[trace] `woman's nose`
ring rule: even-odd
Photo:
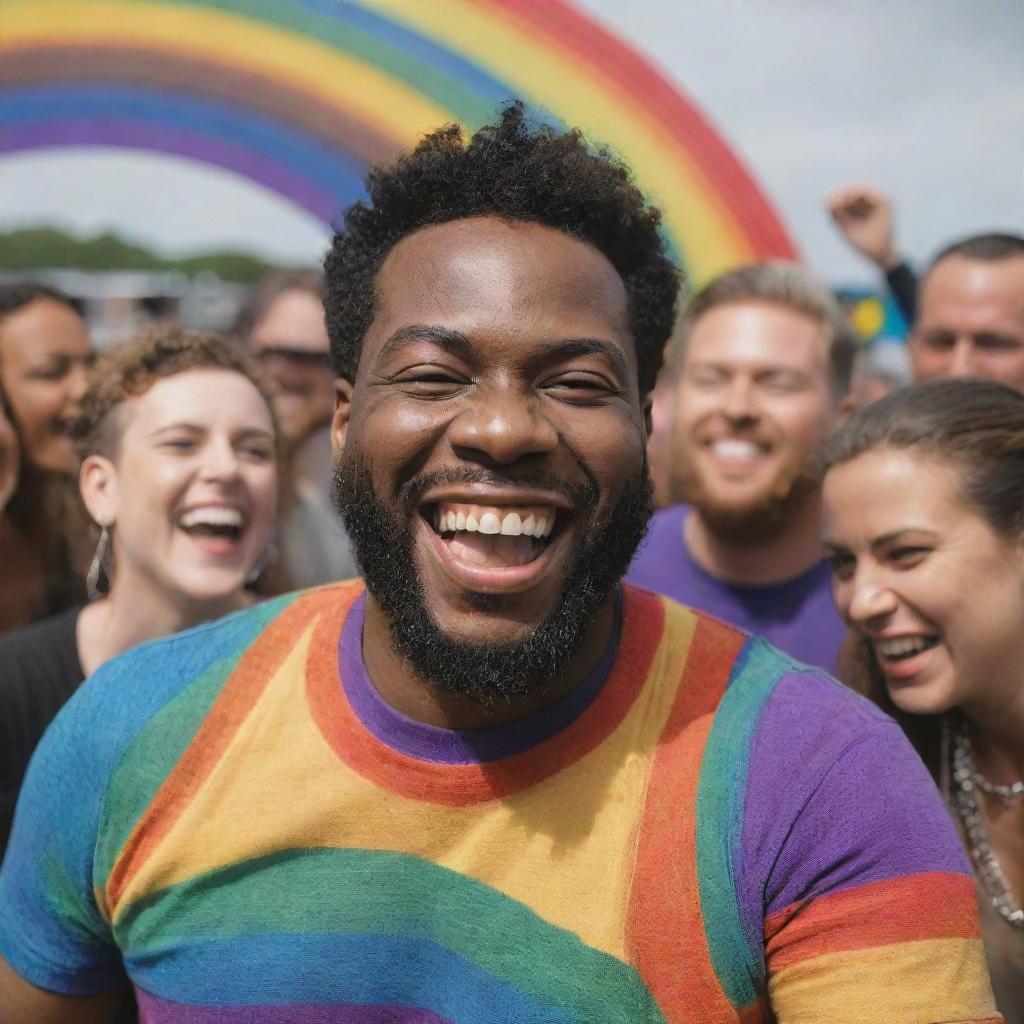
[[[854,578],[848,608],[850,621],[857,623],[864,623],[890,614],[895,611],[897,602],[895,594],[884,579],[876,574],[865,573]]]

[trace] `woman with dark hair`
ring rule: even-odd
[[[831,552],[834,596],[840,612],[858,635],[860,680],[850,680],[900,721],[950,804],[975,870],[985,944],[997,1002],[1008,1024],[1024,1024],[1024,394],[1008,386],[983,380],[941,380],[899,391],[854,414],[826,447],[824,465],[826,543]]]
[[[69,550],[68,534],[68,483],[76,467],[70,432],[79,407],[93,353],[85,323],[69,297],[55,290],[35,283],[0,284],[0,387],[20,451],[20,477],[8,504],[0,533],[0,562],[5,570],[0,581],[0,632],[67,608],[85,595],[74,552]]]
[[[48,724],[86,676],[109,659],[134,646],[240,609],[254,600],[246,588],[262,565],[274,531],[278,494],[276,435],[270,404],[247,353],[216,334],[159,327],[102,356],[91,378],[74,432],[80,461],[79,484],[82,500],[97,529],[96,551],[87,578],[93,601],[0,637],[0,856],[6,844],[16,799],[30,756]]]

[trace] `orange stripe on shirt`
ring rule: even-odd
[[[648,797],[639,832],[636,874],[630,899],[627,942],[634,963],[667,1019],[680,1024],[723,1024],[761,1020],[761,1007],[734,1008],[725,996],[710,960],[702,918],[692,910],[700,905],[696,865],[696,798],[701,759],[715,713],[746,635],[709,618],[699,618],[673,706],[648,781]]]
[[[285,609],[256,639],[242,657],[173,770],[164,781],[152,802],[136,824],[119,854],[106,885],[107,904],[113,914],[126,888],[153,851],[173,826],[184,809],[220,760],[239,726],[258,701],[269,681],[292,649],[296,639],[316,616],[326,610],[341,620],[362,589],[354,585],[349,592],[339,595],[339,587],[328,587],[310,592]]]
[[[380,787],[419,801],[450,806],[467,806],[519,792],[557,773],[597,747],[623,719],[645,685],[662,633],[665,612],[661,598],[623,585],[623,623],[615,663],[603,687],[583,713],[575,721],[549,739],[521,753],[494,761],[464,765],[428,762],[405,755],[382,742],[362,724],[345,698],[338,677],[338,647],[342,630],[338,623],[320,623],[313,643],[307,671],[307,691],[311,712],[327,742],[350,768]]]
[[[974,884],[970,876],[943,872],[932,872],[881,880],[850,888],[819,898],[807,905],[795,904],[774,913],[765,922],[766,951],[771,971],[776,972],[799,962],[827,954],[887,946],[908,941],[949,938],[971,939],[980,937]],[[921,907],[926,907],[929,913],[921,914]]]

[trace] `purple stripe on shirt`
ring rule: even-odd
[[[362,655],[362,635],[365,611],[365,594],[359,597],[346,618],[339,647],[339,666],[344,692],[356,716],[375,737],[402,754],[421,760],[454,765],[484,763],[515,755],[546,740],[571,724],[584,712],[600,691],[610,672],[617,651],[621,619],[621,597],[615,592],[615,627],[598,667],[585,680],[560,699],[534,713],[502,726],[464,731],[450,730],[415,721],[395,710],[383,700],[368,677]]]
[[[872,705],[834,681],[809,673],[794,671],[781,678],[763,709],[752,743],[745,805],[746,810],[740,850],[733,851],[739,903],[749,940],[762,941],[763,916],[811,896],[822,895],[881,880],[926,872],[969,873],[964,855],[945,806],[926,769],[897,726]]]
[[[450,1019],[420,1008],[389,1004],[295,1004],[271,1005],[196,1006],[168,1001],[136,988],[141,1024],[247,1024],[452,1024]]]

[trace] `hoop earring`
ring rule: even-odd
[[[99,589],[100,575],[106,575],[104,569],[104,562],[109,544],[109,529],[107,524],[101,524],[101,532],[98,539],[96,548],[86,578],[87,593],[90,600],[95,600],[105,593]]]
[[[257,561],[246,580],[245,586],[250,586],[254,584],[268,567],[276,561],[279,555],[279,551],[274,541],[270,541]]]

